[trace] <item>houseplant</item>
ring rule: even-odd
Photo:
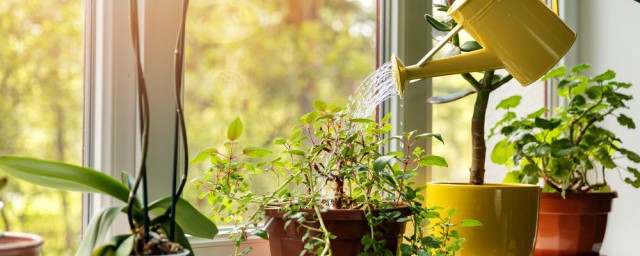
[[[219,220],[233,223],[235,228],[231,236],[240,245],[251,233],[270,240],[271,255],[406,255],[451,255],[458,251],[464,239],[460,237],[451,218],[455,211],[451,210],[446,214],[440,214],[441,208],[424,208],[421,202],[423,187],[416,187],[411,179],[419,167],[434,165],[446,166],[446,161],[441,157],[425,154],[424,150],[416,146],[416,141],[431,138],[442,140],[439,135],[429,133],[421,134],[409,133],[384,139],[382,135],[389,131],[388,116],[377,122],[367,119],[354,119],[349,117],[342,108],[319,101],[314,101],[315,110],[301,117],[291,137],[274,139],[274,143],[282,147],[284,152],[264,161],[271,154],[269,150],[257,147],[241,147],[238,142],[243,129],[239,118],[229,126],[224,147],[205,150],[192,161],[195,163],[208,160],[212,165],[201,178],[194,180],[196,187],[202,192],[200,198],[207,198]],[[271,173],[278,182],[265,193],[257,194],[250,189],[252,177],[257,173]],[[390,141],[398,141],[403,146],[401,151],[382,154],[380,150]],[[465,219],[458,224],[464,227],[481,225],[476,220]],[[410,232],[402,240],[406,223],[410,223]],[[426,224],[431,221],[436,224],[430,230]],[[236,255],[249,253],[236,250]],[[253,162],[251,158],[263,160]],[[264,228],[259,227],[265,221]]]
[[[610,70],[593,77],[584,76],[580,73],[590,67],[586,63],[569,68],[563,66],[549,72],[542,80],[556,80],[559,96],[569,103],[550,112],[545,108],[520,117],[510,110],[519,105],[519,96],[511,96],[497,106],[507,111],[504,118],[492,128],[492,133],[498,133],[507,137],[499,142],[492,154],[492,161],[507,166],[511,169],[504,181],[513,183],[538,184],[541,179],[545,187],[541,196],[540,221],[536,254],[545,255],[597,255],[605,233],[607,216],[616,193],[611,191],[607,182],[607,175],[613,171],[628,172],[632,176],[623,179],[635,188],[640,188],[640,172],[632,166],[622,165],[621,160],[627,160],[636,164],[640,163],[640,156],[631,150],[625,149],[622,141],[610,130],[601,126],[600,122],[609,117],[615,117],[619,124],[630,129],[636,129],[633,119],[621,113],[633,96],[624,93],[624,89],[630,88],[632,84],[615,81],[615,72]]]
[[[0,156],[0,169],[14,176],[36,184],[53,188],[91,193],[96,192],[111,196],[121,201],[127,205],[109,207],[94,216],[85,231],[85,236],[75,255],[193,255],[186,234],[207,238],[213,238],[217,232],[216,225],[200,213],[189,203],[180,197],[186,181],[187,171],[187,162],[183,167],[183,178],[178,180],[177,175],[180,168],[177,163],[178,155],[174,156],[175,165],[173,175],[174,186],[169,196],[150,203],[147,197],[147,184],[146,161],[149,138],[149,107],[145,79],[140,58],[140,44],[138,26],[138,0],[130,0],[131,30],[137,70],[137,85],[139,123],[140,127],[141,162],[135,178],[123,173],[121,182],[101,172],[88,168],[63,163],[16,156]],[[183,1],[182,16],[175,54],[176,58],[174,63],[175,73],[176,118],[177,122],[175,152],[179,144],[186,149],[186,135],[180,95],[182,88],[182,68],[184,48],[184,33],[186,13],[188,1]],[[125,212],[130,229],[130,234],[116,235],[103,245],[103,239],[119,212]],[[184,150],[184,159],[188,158],[187,150]]]
[[[12,255],[35,256],[40,255],[43,242],[43,238],[37,235],[27,233],[13,232],[9,232],[9,224],[5,212],[3,199],[0,196],[0,218],[2,218],[5,227],[4,232],[0,232],[0,255]],[[0,193],[8,183],[8,177],[2,177],[0,180]]]
[[[482,222],[486,228],[461,230],[461,235],[467,238],[464,255],[531,255],[535,244],[540,189],[536,186],[515,184],[485,184],[484,180],[486,151],[485,134],[485,115],[491,93],[512,79],[512,75],[501,76],[493,70],[482,71],[482,78],[477,78],[468,72],[460,74],[472,87],[462,92],[449,95],[434,96],[427,101],[433,104],[439,104],[448,103],[475,94],[476,98],[473,112],[471,132],[472,138],[472,158],[469,183],[446,183],[436,182],[427,184],[426,206],[435,205],[457,209],[459,218],[466,218],[472,216]],[[452,49],[447,55],[451,59],[464,56],[463,52],[481,51],[482,47],[477,41],[462,42],[457,32],[451,38],[450,44]],[[434,30],[450,32],[459,26],[455,20],[451,19],[439,20],[428,14],[424,17]],[[445,3],[434,5],[437,10],[447,12],[453,1],[445,1]]]

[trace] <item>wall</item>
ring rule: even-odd
[[[617,73],[617,80],[631,82],[634,86],[631,91],[635,98],[626,114],[631,117],[635,117],[635,121],[640,125],[640,81],[640,30],[638,26],[640,22],[640,4],[631,0],[579,0],[579,33],[578,41],[579,45],[578,60],[592,64],[592,72],[602,72],[609,68]],[[626,184],[615,174],[609,176],[609,183],[618,192],[619,198],[614,201],[613,210],[609,217],[609,224],[601,253],[607,255],[624,256],[639,255],[638,246],[640,239],[640,199],[640,190],[634,189]],[[619,127],[615,119],[605,120],[605,126],[613,130],[622,140],[627,148],[640,152],[640,130],[631,130]]]

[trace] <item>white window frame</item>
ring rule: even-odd
[[[128,1],[96,0],[85,0],[85,80],[84,165],[99,170],[119,179],[121,171],[133,172],[139,160],[136,118],[135,61],[131,44]],[[170,194],[173,151],[174,121],[173,56],[181,6],[180,0],[140,0],[140,21],[142,63],[149,90],[151,118],[148,163],[149,193],[151,201]],[[398,1],[388,0],[378,0],[378,13],[380,64],[389,59],[392,51],[408,63],[416,63],[428,49],[430,42],[430,28],[422,18],[424,14],[431,11],[431,1],[413,0]],[[422,85],[408,87],[404,100],[392,99],[379,109],[381,114],[392,110],[395,114],[393,120],[396,134],[406,130],[430,131],[431,108],[425,101],[431,93],[430,80],[425,80]],[[234,243],[224,235],[228,230],[222,229],[216,239],[190,239],[197,255],[225,255],[233,252]],[[114,199],[96,194],[86,194],[83,198],[83,226],[86,226],[91,216],[106,207],[123,204]],[[269,255],[268,242],[257,238],[252,238],[244,245],[253,247],[253,255]],[[110,233],[115,234],[129,232],[123,216],[116,223]],[[427,182],[427,172],[423,172],[423,176],[419,178],[419,183]],[[425,143],[424,148],[430,150]]]

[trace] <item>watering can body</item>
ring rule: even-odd
[[[400,60],[394,57],[394,76],[402,94],[407,81],[445,75],[491,70],[504,68],[517,80],[523,85],[528,85],[534,82],[554,66],[566,53],[576,40],[576,34],[552,11],[543,3],[539,0],[458,0],[449,8],[449,14],[458,24],[442,42],[446,41],[463,27],[483,48],[472,52],[431,61],[426,61],[434,52],[430,52],[421,62],[416,65],[405,67]]]

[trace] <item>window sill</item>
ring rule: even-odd
[[[229,231],[221,230],[219,234],[213,239],[208,239],[192,237],[188,237],[195,255],[232,255],[235,251],[235,242],[228,238]],[[240,252],[248,248],[252,248],[252,255],[260,255],[269,256],[270,254],[268,241],[252,235],[249,239],[240,246]]]

